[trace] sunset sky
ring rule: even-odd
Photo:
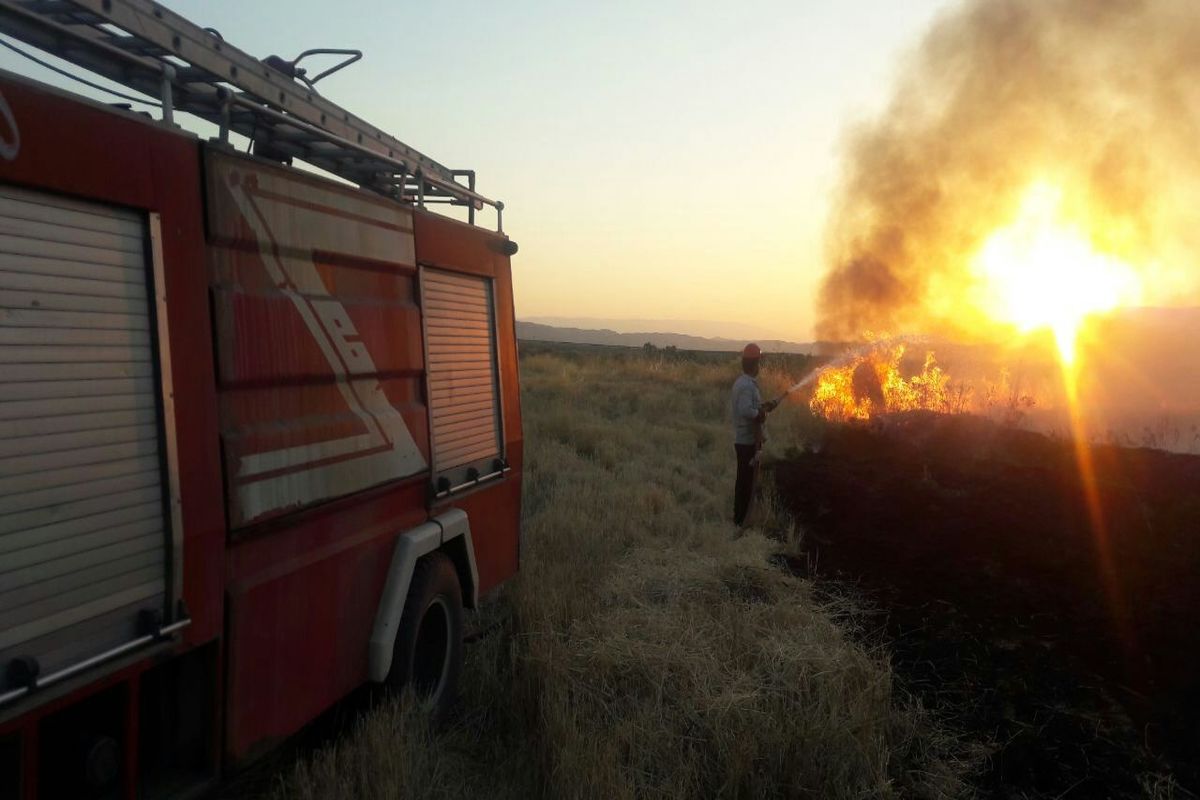
[[[883,108],[900,67],[938,12],[953,0],[848,0],[817,2],[464,2],[452,3],[175,0],[166,4],[198,24],[218,28],[230,42],[260,57],[275,53],[289,58],[309,47],[358,47],[366,59],[319,85],[327,96],[449,166],[475,168],[484,194],[506,201],[505,227],[522,248],[515,262],[518,317],[623,318],[718,321],[695,332],[740,334],[750,325],[767,334],[798,340],[811,338],[815,289],[823,268],[823,229],[844,133]],[[6,51],[0,67],[41,75]]]

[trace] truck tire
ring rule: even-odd
[[[391,689],[398,691],[410,686],[418,696],[431,699],[436,720],[444,718],[456,701],[463,660],[463,613],[461,587],[454,565],[444,553],[434,552],[420,559],[416,564],[394,644],[393,661],[386,682]]]

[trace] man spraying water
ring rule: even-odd
[[[919,341],[922,337],[906,336],[870,343],[843,354],[829,363],[813,371],[791,386],[778,397],[763,402],[757,379],[761,367],[762,351],[756,343],[749,343],[742,351],[742,373],[734,383],[732,391],[732,412],[737,468],[735,485],[734,520],[739,527],[743,525],[751,503],[762,449],[766,416],[786,398],[817,380],[826,370],[844,365],[877,347],[903,341]]]
[[[762,427],[768,414],[776,408],[780,400],[763,401],[757,380],[762,354],[757,344],[751,343],[744,348],[742,354],[742,373],[732,385],[732,412],[737,469],[734,498],[734,521],[739,527],[743,525],[751,503],[757,469],[758,452],[763,440]]]

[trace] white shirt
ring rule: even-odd
[[[762,399],[756,378],[743,372],[734,383],[732,393],[732,413],[735,444],[751,445],[755,444],[755,431],[754,420],[758,417],[762,403]]]

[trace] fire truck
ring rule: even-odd
[[[170,797],[192,792],[263,753],[366,683],[414,687],[442,707],[451,701],[461,667],[464,615],[518,568],[522,448],[510,259],[517,247],[503,232],[503,204],[476,193],[474,172],[449,169],[326,99],[296,60],[256,58],[150,0],[0,0],[0,30],[30,54],[115,83],[153,107],[153,114],[88,99],[6,72],[0,74],[0,798]]]

